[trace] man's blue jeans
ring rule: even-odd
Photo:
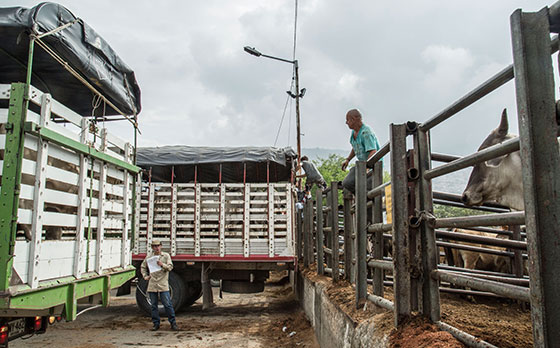
[[[154,325],[160,325],[160,319],[158,305],[158,294],[160,295],[161,301],[165,309],[168,319],[171,325],[175,325],[176,323],[175,319],[175,315],[171,300],[170,293],[171,292],[167,291],[162,292],[148,292],[150,298],[151,306],[151,312],[152,320]]]

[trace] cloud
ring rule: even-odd
[[[437,91],[441,94],[447,94],[461,84],[463,85],[468,78],[468,74],[475,62],[473,55],[466,48],[454,48],[442,45],[431,45],[422,51],[421,56],[424,62],[431,67],[431,71],[426,76],[424,80],[424,84],[426,88]]]

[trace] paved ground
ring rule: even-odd
[[[148,331],[152,326],[150,318],[145,316],[136,306],[134,296],[118,297],[111,298],[111,307],[94,309],[81,315],[73,322],[61,322],[51,326],[45,334],[34,336],[25,340],[16,340],[9,345],[13,348],[26,347],[89,348],[114,347],[178,347],[182,348],[199,347],[243,347],[252,348],[267,347],[319,347],[315,339],[313,331],[297,303],[289,285],[271,284],[266,287],[265,292],[258,294],[225,294],[221,300],[215,287],[215,302],[217,306],[207,311],[202,312],[200,300],[192,306],[177,315],[177,322],[181,329],[178,333],[171,331],[168,322],[163,321],[161,330],[157,332]]]

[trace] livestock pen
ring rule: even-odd
[[[342,207],[338,203],[340,184],[334,181],[327,190],[317,189],[315,202],[309,201],[304,208],[304,216],[297,221],[298,256],[305,268],[317,261],[317,273],[329,275],[335,281],[343,277],[355,285],[356,307],[367,300],[394,312],[395,325],[403,324],[414,312],[420,313],[470,347],[496,347],[491,344],[458,329],[442,320],[440,290],[470,294],[490,294],[530,303],[534,347],[555,347],[560,324],[556,310],[560,308],[559,253],[560,238],[557,231],[560,217],[560,158],[557,145],[558,117],[554,95],[554,73],[551,55],[558,51],[558,36],[551,40],[551,33],[558,33],[560,28],[560,2],[535,13],[527,13],[517,10],[511,16],[513,63],[425,122],[411,122],[390,125],[390,139],[368,162],[357,162],[355,198],[344,191]],[[485,148],[473,154],[461,158],[431,152],[431,131],[438,125],[513,79],[515,83],[520,136]],[[459,196],[432,190],[432,179],[517,151],[521,152],[524,211],[512,211],[497,204],[483,204],[478,210],[487,210],[486,214],[461,217],[437,218],[434,214],[434,204],[447,204],[464,207]],[[493,255],[507,260],[510,266],[508,272],[491,272],[456,267],[449,252],[453,249]],[[505,236],[509,239],[442,230],[446,228],[470,228]],[[391,173],[390,183],[382,183],[382,158],[388,154]],[[383,196],[391,184],[391,200],[386,199],[391,220],[384,219]],[[384,257],[384,240],[391,238],[391,258]],[[384,296],[384,285],[392,285],[393,302]],[[523,275],[523,257],[528,257],[528,277]],[[441,259],[440,248],[448,251],[445,265]],[[510,226],[505,230],[499,230],[488,226]],[[518,225],[526,225],[526,233],[522,235]],[[373,293],[368,293],[368,282],[373,283]],[[368,235],[371,241],[371,252],[367,253]],[[473,243],[478,245],[463,245],[456,241]],[[446,162],[434,167],[433,162]],[[466,291],[455,287],[471,288]],[[372,189],[367,189],[370,180]]]

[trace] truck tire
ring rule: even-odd
[[[185,285],[181,278],[174,272],[169,272],[169,289],[171,297],[171,301],[175,312],[178,312],[185,302],[185,294],[186,292]],[[139,276],[137,285],[136,298],[137,306],[147,315],[151,316],[151,307],[146,297],[148,296],[147,289],[148,282]],[[165,310],[160,300],[158,301],[158,305],[160,316],[166,316]]]
[[[186,290],[184,300],[183,308],[186,308],[190,306],[198,300],[202,295],[202,286],[200,281],[196,280],[192,280],[190,281],[185,281],[185,286]]]

